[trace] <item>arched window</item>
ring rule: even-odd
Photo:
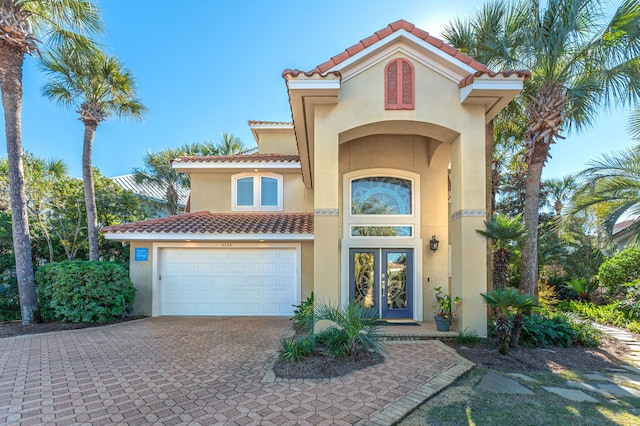
[[[270,173],[241,173],[232,176],[232,211],[283,211],[283,179],[281,175]]]
[[[414,72],[412,64],[408,60],[401,58],[397,58],[388,63],[385,69],[385,109],[414,109]]]

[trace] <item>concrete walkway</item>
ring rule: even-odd
[[[0,339],[0,424],[147,424],[151,423],[205,425],[217,424],[304,425],[393,424],[431,396],[451,383],[474,365],[438,341],[397,341],[384,343],[389,355],[384,363],[338,378],[327,380],[277,381],[269,374],[281,337],[289,331],[291,323],[285,318],[161,318],[140,320],[104,327]]]

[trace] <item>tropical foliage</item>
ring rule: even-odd
[[[510,217],[500,214],[494,214],[488,221],[484,221],[485,229],[475,231],[480,235],[491,241],[493,248],[493,289],[504,289],[507,285],[507,273],[511,255],[510,252],[512,245],[522,239],[525,233],[525,229],[520,216]]]
[[[533,296],[538,282],[538,228],[542,169],[549,156],[551,145],[563,138],[562,131],[569,127],[580,131],[591,124],[602,108],[630,101],[637,101],[640,94],[636,84],[640,75],[637,59],[640,48],[640,5],[637,0],[624,0],[609,18],[603,3],[597,0],[551,0],[547,2],[523,0],[510,1],[502,0],[485,4],[476,15],[467,20],[456,20],[445,27],[444,37],[452,45],[496,70],[526,69],[531,71],[531,77],[525,84],[524,94],[519,99],[527,118],[527,128],[523,138],[526,165],[524,219],[527,232],[523,243],[521,280],[524,291]]]
[[[86,53],[65,46],[45,54],[42,60],[42,67],[51,80],[42,88],[45,96],[67,108],[73,108],[79,115],[79,119],[84,125],[84,134],[82,160],[85,206],[88,226],[89,260],[99,260],[98,223],[92,167],[92,154],[95,132],[101,123],[113,116],[141,120],[146,109],[136,97],[135,80],[130,70],[126,69],[115,57],[106,55],[96,50]]]
[[[3,0],[0,4],[0,16],[2,20],[0,27],[0,85],[5,124],[13,234],[13,243],[15,258],[15,268],[19,289],[22,324],[29,325],[35,321],[34,315],[37,308],[37,300],[32,261],[29,226],[23,171],[21,130],[22,82],[22,71],[25,54],[35,55],[48,48],[55,46],[86,52],[95,48],[90,36],[102,30],[102,23],[96,7],[91,1],[83,0]]]
[[[581,186],[574,198],[572,212],[576,213],[589,208],[600,208],[601,224],[607,235],[612,235],[614,225],[623,217],[640,217],[640,145],[633,148],[610,155],[604,155],[599,159],[591,162],[588,168],[581,172],[578,176],[581,181]],[[640,234],[640,220],[635,220],[627,229],[637,241]]]
[[[481,295],[486,303],[494,307],[496,311],[495,328],[498,341],[500,354],[507,354],[510,344],[517,347],[523,319],[522,315],[533,307],[535,303],[534,299],[527,295],[520,293],[520,291],[514,288],[507,288],[505,289],[495,289]],[[513,313],[518,318],[515,322],[509,315]],[[512,335],[515,327],[516,333]]]
[[[603,262],[599,269],[597,276],[598,283],[607,290],[607,294],[610,298],[620,294],[626,293],[626,289],[625,284],[632,283],[640,278],[640,246],[635,245],[625,249]]]

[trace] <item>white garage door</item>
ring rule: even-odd
[[[162,248],[159,254],[159,277],[160,305],[161,315],[207,315],[290,316],[293,312],[293,304],[297,303],[297,252],[295,248],[236,248],[230,249],[208,248],[189,249],[185,248]]]

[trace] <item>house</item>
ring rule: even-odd
[[[434,288],[442,286],[463,300],[458,310],[458,328],[473,330],[486,336],[486,308],[479,293],[486,291],[486,242],[475,234],[486,218],[485,128],[487,123],[521,91],[528,72],[494,72],[402,19],[389,25],[308,72],[285,70],[283,74],[291,107],[292,122],[248,122],[258,145],[257,154],[221,157],[183,157],[173,160],[174,169],[191,174],[191,214],[104,228],[106,238],[131,242],[131,276],[139,291],[135,309],[154,315],[291,315],[293,306],[314,291],[316,300],[335,304],[355,298],[382,318],[409,318],[420,321],[433,320]],[[438,239],[437,250],[429,249]]]
[[[136,182],[134,173],[110,178],[123,189],[130,192],[140,199],[142,207],[148,212],[150,217],[155,218],[165,217],[170,215],[167,198],[166,197],[167,188],[156,183],[147,181],[140,183]],[[176,190],[178,197],[178,207],[183,212],[188,202],[189,194],[189,189],[182,186],[177,186]]]
[[[637,218],[633,218],[616,223],[613,228],[612,233],[612,240],[615,245],[616,250],[622,250],[628,246],[632,244],[638,242],[636,237],[637,233],[632,225],[637,224]]]

